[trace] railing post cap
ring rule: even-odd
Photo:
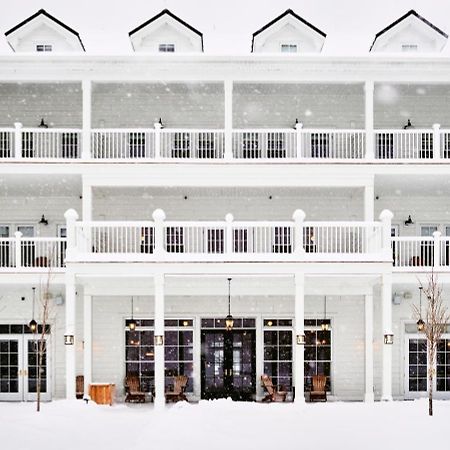
[[[293,220],[298,221],[302,221],[305,219],[306,215],[304,211],[300,209],[296,209],[298,210],[295,210],[292,217],[293,217]]]
[[[21,233],[23,232],[17,231],[14,233],[16,238],[19,239],[21,238],[23,234]]]
[[[20,122],[15,122],[14,124],[15,128],[22,128],[23,126],[24,125]]]
[[[162,129],[162,124],[158,122],[157,122],[155,123],[154,124],[154,128],[158,130],[159,128],[159,130]]]
[[[383,221],[388,220],[392,220],[393,216],[394,216],[392,212],[390,210],[386,209],[384,209],[380,214],[379,218]]]
[[[440,237],[442,233],[439,231],[434,231],[433,233],[433,237],[438,238]]]
[[[155,209],[152,215],[152,216],[155,221],[163,221],[166,219],[166,215],[164,211],[162,209],[158,208],[159,209]]]
[[[234,219],[234,218],[233,214],[229,213],[227,214],[226,214],[225,218],[226,222],[231,223]]]
[[[73,220],[74,221],[78,220],[79,216],[75,209],[70,208],[72,209],[68,209],[64,214],[65,219],[69,221],[69,220]]]
[[[435,123],[434,125],[433,123],[433,129],[440,129],[441,125],[439,123]]]
[[[299,122],[295,124],[295,129],[297,130],[301,130],[303,127],[303,123]]]

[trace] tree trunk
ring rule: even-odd
[[[433,375],[430,368],[429,379],[429,385],[428,389],[429,395],[429,400],[428,404],[429,416],[433,416]]]

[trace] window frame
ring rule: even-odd
[[[158,52],[161,53],[175,53],[176,49],[176,47],[175,43],[159,43],[158,46]]]

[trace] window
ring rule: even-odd
[[[274,233],[273,238],[273,247],[272,249],[274,253],[292,253],[291,229],[290,227],[275,227],[273,230]]]
[[[286,158],[286,152],[285,137],[284,133],[274,132],[270,132],[267,136],[267,158]]]
[[[166,229],[166,248],[167,252],[176,253],[184,253],[184,229],[181,227],[177,227],[171,226]]]
[[[78,158],[78,133],[68,132],[64,132],[66,133],[62,133],[62,142],[61,140],[62,148],[62,158]]]
[[[159,44],[159,52],[167,52],[171,53],[175,52],[175,44]]]
[[[224,253],[224,229],[207,229],[207,249],[208,253],[216,254],[220,254]]]
[[[154,249],[154,228],[152,227],[142,227],[141,230],[141,235],[140,252],[143,253],[148,254],[153,253]]]
[[[0,158],[7,158],[11,157],[11,144],[12,136],[10,132],[0,132]]]
[[[244,132],[242,140],[242,158],[247,159],[261,158],[261,152],[259,142],[259,134],[252,132]]]
[[[190,158],[190,133],[186,132],[177,132],[173,134],[172,143],[172,158]]]
[[[298,51],[298,49],[297,44],[281,44],[281,52],[284,53],[297,53]]]
[[[426,266],[433,266],[434,260],[434,248],[433,233],[438,230],[438,225],[425,225],[421,227],[421,236],[427,238],[421,241],[420,246],[420,259],[413,265]]]
[[[402,52],[417,52],[418,50],[418,45],[416,44],[402,44]]]
[[[130,132],[129,135],[129,154],[130,158],[141,158],[145,157],[146,149],[146,136],[144,132]]]
[[[443,391],[450,392],[450,340],[448,337],[439,341],[437,351],[436,374],[436,387],[437,391]]]
[[[243,228],[239,228],[241,229],[234,229],[233,232],[234,234],[233,239],[234,247],[233,252],[236,253],[247,253],[248,251],[248,230]]]
[[[311,133],[311,157],[316,158],[325,158],[329,157],[329,141],[330,135],[325,133]]]
[[[52,52],[52,45],[50,44],[39,44],[37,45],[36,46],[36,51],[39,52]]]

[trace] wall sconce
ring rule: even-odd
[[[409,226],[414,224],[414,222],[411,217],[411,215],[408,215],[407,221],[406,219],[404,223],[406,225],[404,226]]]
[[[155,335],[154,338],[154,342],[156,346],[160,346],[164,345],[164,336],[160,335]]]
[[[74,335],[64,335],[64,344],[67,345],[74,345]]]
[[[161,129],[163,129],[165,127],[163,122],[162,119],[163,118],[159,118],[158,124],[159,123]]]
[[[296,339],[297,346],[298,345],[305,345],[306,341],[305,336],[305,334],[297,334]]]
[[[394,342],[394,335],[392,334],[384,334],[384,344],[388,345],[392,345]]]
[[[41,128],[48,128],[48,125],[45,123],[44,118],[41,118],[41,121],[38,127]]]
[[[41,217],[40,221],[38,222],[40,225],[44,225],[47,226],[49,222],[48,221],[45,217],[44,213]]]

